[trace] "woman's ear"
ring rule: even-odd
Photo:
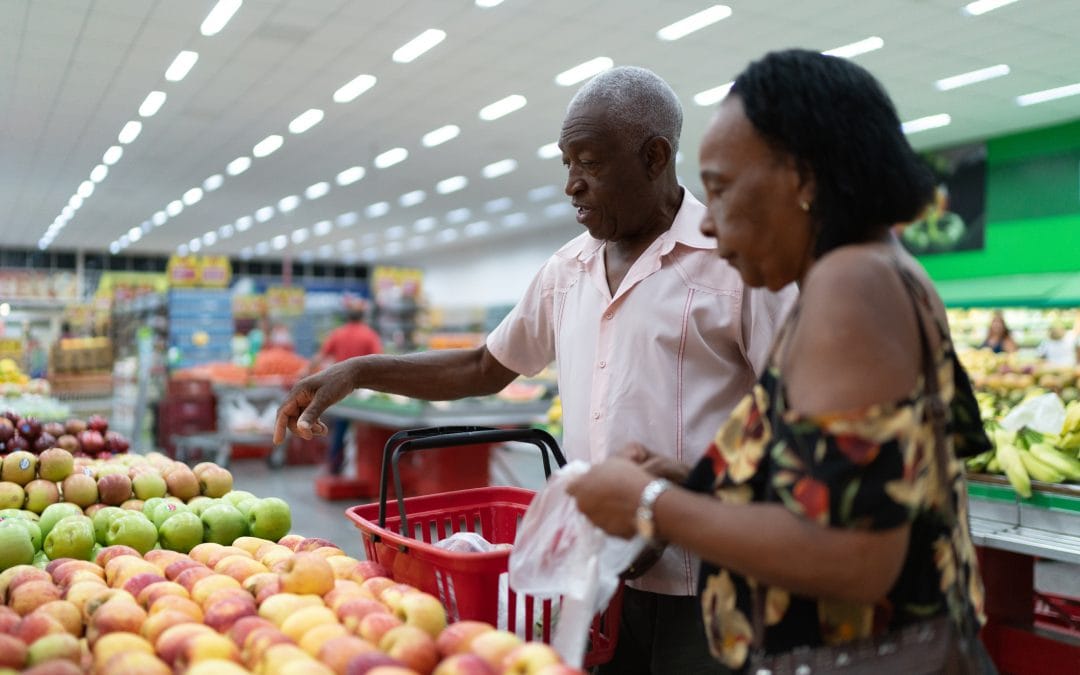
[[[815,203],[816,193],[816,179],[813,170],[804,162],[796,162],[795,165],[797,185],[796,186],[798,201],[800,205],[805,205],[802,210],[810,211]]]

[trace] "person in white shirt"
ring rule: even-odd
[[[1076,328],[1067,332],[1060,326],[1054,325],[1049,329],[1047,338],[1042,341],[1037,347],[1037,354],[1051,364],[1066,367],[1075,366],[1080,358],[1080,346],[1078,342]]]

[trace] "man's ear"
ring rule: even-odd
[[[671,143],[665,138],[658,135],[647,140],[642,150],[647,172],[650,179],[655,179],[662,175],[673,162],[675,154]]]

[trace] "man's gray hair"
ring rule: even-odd
[[[643,142],[655,136],[665,137],[671,144],[674,151],[678,149],[683,117],[682,108],[677,96],[670,86],[660,77],[648,69],[631,66],[620,66],[600,73],[586,83],[575,95],[568,105],[568,112],[579,106],[590,107],[596,104],[603,105],[616,125],[626,132],[629,140]]]

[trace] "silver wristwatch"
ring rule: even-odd
[[[646,485],[642,492],[636,514],[636,527],[638,535],[651,543],[655,542],[655,528],[653,507],[658,497],[667,490],[674,486],[671,482],[662,478],[657,478]]]

